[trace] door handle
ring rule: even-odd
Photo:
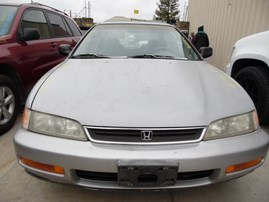
[[[76,45],[76,41],[73,39],[71,43],[72,46],[75,46]]]
[[[55,42],[51,42],[51,46],[54,47],[58,46],[57,45],[57,43]]]

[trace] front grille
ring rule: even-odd
[[[97,181],[112,182],[116,182],[118,181],[118,177],[117,173],[111,173],[93,172],[80,170],[76,170],[76,174],[79,178],[89,180]],[[213,174],[214,170],[206,170],[204,171],[185,172],[179,172],[177,176],[177,181],[195,180],[203,178],[207,178],[211,176]]]
[[[157,143],[180,142],[196,142],[200,140],[202,136],[204,128],[195,128],[179,129],[181,128],[173,129],[133,129],[111,128],[102,128],[86,127],[91,140],[95,142],[103,142],[126,143]],[[143,140],[141,131],[152,132],[152,139],[148,140]]]

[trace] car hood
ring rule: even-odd
[[[193,61],[146,59],[69,59],[51,74],[46,79],[40,86],[32,102],[32,109],[38,111],[70,118],[79,121],[82,125],[101,126],[124,127],[179,127],[206,126],[211,122],[221,118],[247,112],[253,110],[254,106],[250,98],[240,86],[223,72],[203,61]]]

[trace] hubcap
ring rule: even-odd
[[[14,95],[11,89],[7,87],[3,86],[5,87],[0,87],[0,125],[4,125],[5,124],[11,119],[15,109],[15,102]]]

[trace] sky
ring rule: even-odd
[[[115,16],[119,16],[135,18],[141,19],[152,20],[154,14],[157,7],[156,3],[160,0],[85,0],[42,0],[33,0],[37,2],[48,5],[62,11],[64,11],[69,14],[71,9],[72,17],[76,15],[80,17],[85,17],[85,2],[91,1],[90,2],[91,7],[90,11],[90,15],[94,20],[94,22],[101,22],[111,18]],[[0,0],[0,3],[27,3],[31,2],[31,0]],[[181,15],[183,15],[185,3],[189,0],[179,0],[180,7],[179,7]],[[139,10],[139,14],[134,14],[134,10]]]

